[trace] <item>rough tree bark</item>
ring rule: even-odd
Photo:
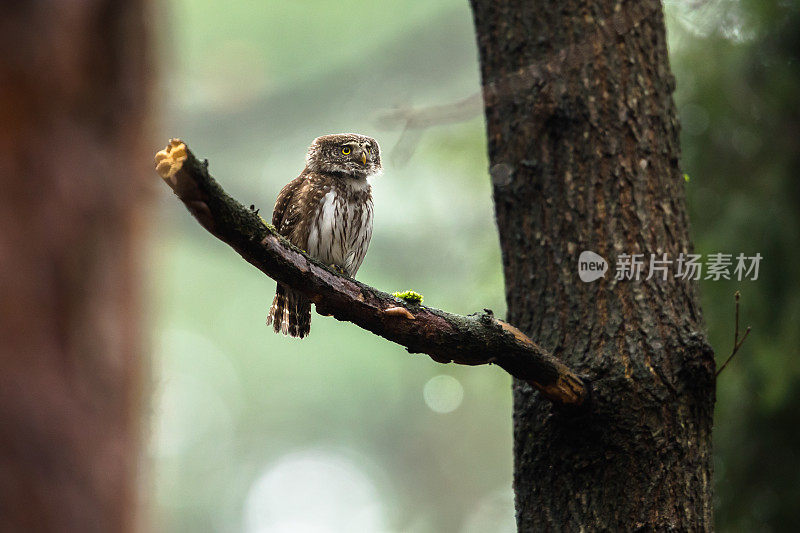
[[[143,0],[102,0],[74,1],[3,1],[0,13],[0,193],[0,531],[119,532],[135,530],[138,446],[141,432],[139,334],[137,324],[136,217],[141,208],[149,166],[142,138],[147,89]]]
[[[574,419],[557,412],[526,384],[514,381],[515,490],[519,531],[702,531],[711,529],[711,431],[715,384],[713,354],[705,339],[695,283],[672,278],[614,282],[613,266],[619,253],[667,254],[672,259],[691,250],[679,158],[678,127],[672,96],[675,82],[669,68],[663,14],[659,0],[628,1],[600,0],[472,0],[481,64],[493,189],[505,271],[509,321],[593,381],[592,412]],[[609,260],[611,272],[595,283],[582,283],[577,274],[577,258],[582,250],[593,250]]]

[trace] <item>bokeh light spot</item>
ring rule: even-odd
[[[286,455],[270,467],[253,483],[247,496],[244,510],[247,533],[275,533],[292,532],[307,533],[369,531],[386,531],[384,512],[377,489],[364,471],[347,458],[329,450],[309,450]]]
[[[426,405],[435,412],[440,413],[450,413],[459,407],[463,399],[464,391],[460,382],[455,378],[451,376],[442,374],[431,378],[425,385],[423,389],[423,395]]]

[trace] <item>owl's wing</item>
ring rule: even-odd
[[[308,215],[307,210],[309,206],[308,198],[309,188],[308,176],[302,174],[286,185],[280,192],[273,211],[273,224],[281,235],[285,237],[293,244],[304,250],[308,248]]]
[[[303,185],[304,177],[301,175],[293,180],[283,187],[279,194],[274,207],[272,215],[272,225],[274,225],[280,234],[286,236],[291,232],[291,228],[296,224],[297,208],[291,206],[296,205],[296,199],[297,193]]]
[[[281,235],[285,236],[290,242],[304,250],[308,248],[308,239],[312,223],[315,222],[312,218],[323,197],[331,189],[330,178],[316,173],[304,173],[284,187],[279,194],[273,213],[273,224]]]
[[[278,282],[275,297],[267,319],[267,325],[272,324],[275,332],[281,332],[285,335],[302,338],[309,333],[311,317],[311,303],[300,294]],[[306,203],[304,199],[307,181],[302,173],[299,177],[290,182],[280,191],[273,210],[272,223],[281,235],[297,246],[305,249],[306,245],[297,235],[302,232],[302,208]]]

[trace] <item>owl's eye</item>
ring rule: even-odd
[[[349,155],[351,152],[351,148],[347,147],[342,147],[341,152],[344,155]]]

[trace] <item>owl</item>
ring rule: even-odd
[[[352,277],[356,274],[365,256],[371,239],[373,222],[373,205],[368,178],[382,172],[379,144],[373,139],[362,135],[347,133],[317,137],[308,149],[305,167],[299,176],[285,186],[279,194],[273,211],[272,222],[280,234],[313,257]],[[310,332],[311,302],[300,293],[278,282],[275,296],[267,320],[276,333],[302,338]]]

